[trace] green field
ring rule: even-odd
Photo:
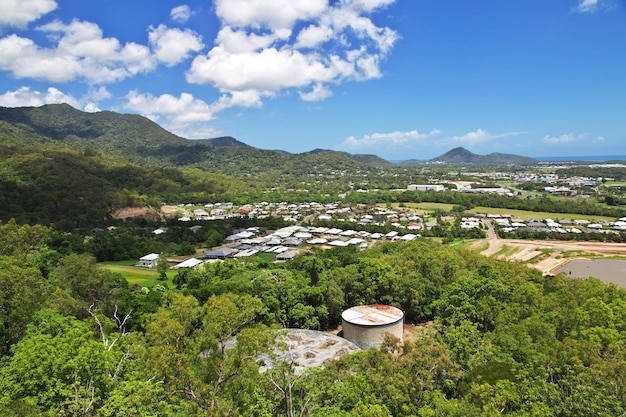
[[[167,271],[167,281],[162,281],[158,280],[158,274],[156,269],[143,268],[134,266],[137,261],[130,261],[108,262],[99,263],[98,265],[111,271],[119,273],[132,285],[137,285],[143,287],[151,288],[157,285],[164,285],[169,288],[173,288],[172,279],[176,276],[177,272],[171,269]]]
[[[539,212],[500,208],[492,208],[479,206],[468,211],[468,213],[479,214],[507,214],[520,219],[525,220],[532,219],[541,220],[549,218],[556,220],[560,219],[577,220],[588,220],[594,222],[600,220],[615,221],[615,218],[603,216],[585,215],[579,214],[561,213]],[[455,205],[447,203],[439,203],[423,202],[421,203],[403,203],[404,207],[422,211],[422,214],[439,210],[450,212]],[[394,207],[398,207],[400,204],[394,204]]]
[[[426,212],[430,212],[438,210],[441,210],[445,212],[448,212],[452,210],[454,206],[453,204],[445,203],[426,202],[418,203],[412,203],[402,203],[404,207],[415,209],[422,210]],[[400,203],[393,204],[394,207],[399,207]]]
[[[525,220],[532,219],[541,220],[549,218],[555,220],[561,219],[576,220],[584,220],[595,221],[600,220],[615,221],[615,218],[603,216],[585,215],[579,214],[561,213],[539,212],[519,210],[499,208],[480,207],[476,207],[468,211],[469,213],[480,214],[507,214],[520,219]]]

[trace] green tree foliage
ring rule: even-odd
[[[93,415],[95,410],[100,406],[107,395],[113,381],[109,372],[112,365],[117,363],[116,352],[107,350],[95,339],[92,329],[86,324],[71,317],[65,317],[55,312],[44,310],[37,315],[31,323],[25,336],[13,349],[13,354],[7,364],[0,369],[0,407],[7,407],[16,402],[29,405],[44,415]]]
[[[534,416],[621,415],[626,407],[626,290],[594,279],[580,280],[562,276],[545,277],[533,269],[424,240],[380,245],[363,252],[347,249],[313,252],[282,264],[230,261],[207,264],[205,268],[187,272],[177,277],[178,290],[167,293],[133,291],[121,278],[99,269],[88,255],[49,256],[45,230],[10,223],[2,239],[5,255],[0,256],[0,301],[4,349],[0,362],[0,412],[7,415],[130,415],[355,416],[359,415],[432,416],[438,415],[477,416],[489,415]],[[420,325],[401,342],[390,337],[380,349],[369,349],[297,375],[291,362],[275,360],[275,368],[259,374],[259,363],[273,357],[273,326],[335,329],[344,309],[360,303],[388,303],[404,309],[408,323]]]

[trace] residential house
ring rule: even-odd
[[[159,257],[159,254],[154,253],[150,253],[150,254],[144,256],[139,259],[139,263],[136,265],[139,267],[153,268],[157,266],[158,261]]]

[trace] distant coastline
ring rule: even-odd
[[[530,157],[535,159],[540,162],[585,162],[600,163],[610,161],[626,161],[626,155],[597,155],[593,156],[546,156]],[[402,163],[407,161],[405,160],[389,160],[389,162],[394,163]],[[427,160],[415,160],[422,162],[427,162]]]
[[[578,161],[598,162],[615,161],[617,160],[622,161],[626,161],[626,155],[597,155],[595,156],[561,156],[533,157],[537,160],[543,162],[555,162]]]

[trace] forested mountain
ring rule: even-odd
[[[12,218],[21,223],[52,225],[61,230],[72,230],[77,227],[92,227],[106,221],[113,210],[120,207],[150,205],[159,206],[165,201],[212,201],[235,196],[260,187],[253,178],[245,182],[220,174],[202,172],[194,169],[149,167],[132,164],[121,158],[114,158],[90,150],[80,151],[73,149],[38,145],[22,146],[0,144],[0,221],[7,221]]]
[[[231,137],[193,141],[173,135],[146,118],[134,115],[121,115],[113,112],[85,113],[66,105],[49,105],[36,108],[0,108],[0,220],[17,219],[19,223],[54,225],[62,230],[98,224],[118,207],[151,204],[159,205],[166,201],[245,201],[281,198],[284,190],[307,190],[313,186],[318,192],[335,195],[355,178],[376,177],[377,164],[362,163],[348,154],[335,152],[292,154],[253,148]],[[318,194],[308,194],[312,198],[319,200]],[[273,196],[263,195],[271,189]]]
[[[430,163],[463,164],[488,165],[532,165],[537,163],[537,160],[527,157],[511,154],[495,153],[491,153],[487,155],[477,155],[462,147],[458,147],[428,161]]]
[[[229,136],[199,140],[189,140],[170,133],[149,119],[138,115],[120,114],[109,111],[86,113],[65,104],[52,104],[39,107],[0,108],[0,143],[9,143],[21,145],[42,144],[95,150],[121,156],[129,161],[148,166],[194,166],[207,171],[234,174],[244,171],[252,173],[271,167],[299,164],[301,171],[320,160],[318,152],[309,152],[299,155],[294,155],[280,151],[257,149]],[[345,165],[354,166],[355,161],[364,164],[381,165],[387,162],[377,157],[334,152],[342,157],[330,156],[325,164],[334,164],[333,169],[342,169]]]

